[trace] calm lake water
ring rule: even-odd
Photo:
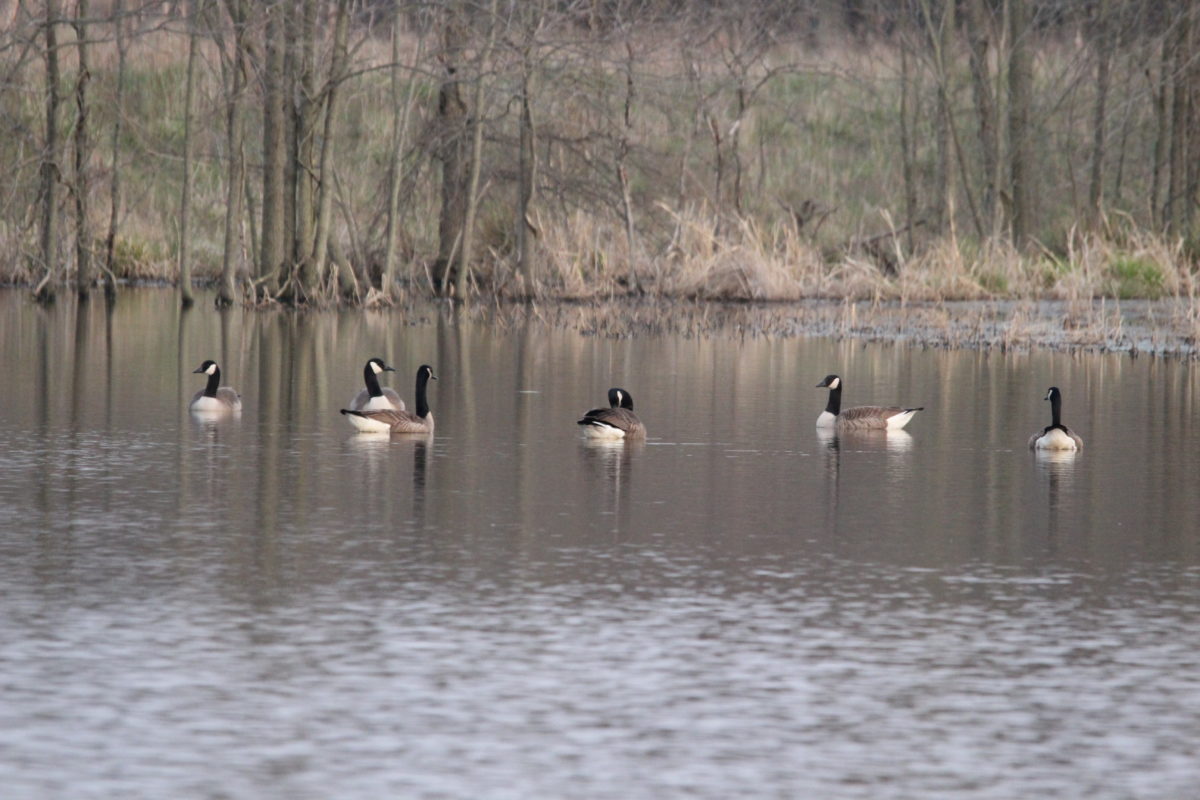
[[[106,304],[32,306],[24,293],[0,293],[0,778],[4,798],[1032,798],[1195,798],[1200,767],[1200,381],[1187,362],[1143,358],[947,351],[807,338],[677,337],[600,338],[542,324],[455,318],[446,312],[281,314],[176,310],[173,292],[139,289]],[[364,360],[378,354],[399,369],[390,381],[411,403],[416,366],[431,363],[435,439],[358,436],[337,412],[361,385]],[[813,424],[827,397],[813,386],[831,371],[844,376],[846,405],[879,402],[926,406],[902,435],[819,438]],[[597,447],[581,443],[574,420],[613,386],[628,388],[651,437],[644,445]],[[240,420],[194,421],[185,406],[204,381],[190,372],[214,357],[246,403]],[[1029,434],[1049,423],[1049,385],[1063,388],[1065,421],[1083,435],[1087,449],[1071,460],[1038,459],[1025,448]]]

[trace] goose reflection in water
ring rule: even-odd
[[[601,477],[617,481],[627,482],[631,463],[634,454],[642,452],[645,446],[644,441],[616,439],[595,439],[585,438],[580,440],[580,449],[591,469]]]
[[[890,452],[899,453],[910,451],[914,442],[912,435],[903,430],[868,430],[838,433],[834,428],[816,428],[818,441],[828,449],[836,451],[843,450],[848,452],[885,450]]]
[[[1048,494],[1049,507],[1051,511],[1057,510],[1061,502],[1060,492],[1070,489],[1074,481],[1074,476],[1078,452],[1073,450],[1035,450],[1034,458],[1038,471],[1046,475]]]

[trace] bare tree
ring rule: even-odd
[[[519,98],[517,186],[515,218],[516,260],[524,292],[528,296],[536,293],[530,234],[535,231],[531,216],[537,173],[536,135],[533,114],[533,99],[537,82],[536,64],[539,33],[544,22],[546,9],[542,2],[526,4],[520,17],[521,39],[517,44],[519,71]]]
[[[1024,247],[1032,237],[1033,191],[1032,183],[1033,173],[1032,131],[1030,122],[1032,98],[1033,66],[1029,0],[1009,0],[1009,69],[1008,90],[1009,170],[1011,193],[1011,230],[1013,242],[1019,247]]]
[[[228,82],[226,102],[226,134],[227,164],[226,207],[221,277],[215,302],[219,307],[231,305],[236,299],[234,278],[240,260],[244,167],[242,106],[246,80],[246,45],[245,28],[247,7],[244,0],[225,0],[226,9],[233,29],[233,39],[227,61]]]
[[[485,111],[485,79],[490,68],[489,64],[499,25],[496,15],[497,0],[492,0],[485,19],[488,31],[486,43],[477,58],[476,81],[473,96],[473,119],[471,125],[472,139],[469,159],[466,204],[462,236],[462,244],[455,284],[455,290],[459,299],[466,300],[468,278],[474,251],[475,227],[479,201],[479,183],[482,170],[482,151]]]
[[[460,246],[465,223],[468,170],[465,148],[467,107],[462,98],[459,65],[466,38],[461,9],[453,2],[442,9],[440,23],[442,46],[439,58],[445,71],[438,92],[435,157],[442,163],[441,206],[439,217],[439,248],[433,276],[435,288],[443,292],[448,290],[452,266]]]
[[[262,70],[263,104],[262,150],[263,154],[261,248],[258,279],[268,294],[273,296],[279,289],[279,277],[285,267],[286,232],[285,215],[287,205],[284,198],[287,170],[287,134],[285,116],[284,73],[287,44],[283,16],[285,10],[280,0],[273,0],[265,5],[265,63]]]
[[[110,280],[107,285],[110,293],[116,288],[113,283],[115,247],[121,209],[121,183],[120,146],[124,113],[124,100],[126,77],[127,53],[127,43],[125,35],[125,15],[124,0],[114,0],[110,17],[113,29],[118,59],[114,103],[114,118],[111,141],[110,213],[107,235],[105,241],[105,263]]]
[[[88,28],[89,0],[77,0],[76,13],[73,23],[76,36],[78,65],[75,89],[76,113],[74,137],[74,192],[76,224],[75,238],[76,268],[76,286],[80,297],[86,298],[92,283],[92,258],[93,236],[89,218],[89,200],[91,185],[91,172],[88,166],[91,153],[89,107],[87,88],[90,80],[88,52]]]
[[[402,100],[400,88],[403,67],[400,57],[405,5],[396,1],[392,32],[391,99],[393,111],[389,168],[388,209],[386,226],[384,268],[380,288],[386,297],[392,297],[395,290],[397,253],[400,218],[400,191],[402,183],[403,162],[417,81],[414,74],[410,74],[406,90]],[[418,47],[413,59],[412,70],[422,61],[424,42],[423,35],[418,41]],[[411,285],[411,269],[408,278]]]
[[[291,174],[293,180],[292,195],[295,199],[293,253],[296,270],[294,280],[285,298],[293,302],[306,299],[316,291],[317,277],[312,257],[314,239],[315,161],[315,141],[319,110],[317,94],[316,51],[316,28],[317,0],[297,0],[298,12],[295,16],[296,31],[293,49],[295,85],[292,127],[295,133],[292,156],[293,166]]]
[[[192,181],[194,149],[194,100],[199,42],[199,22],[202,11],[201,0],[189,0],[187,9],[188,49],[185,84],[183,154],[183,172],[180,199],[178,256],[178,276],[181,306],[186,309],[194,304],[192,281],[190,222],[191,216]]]
[[[1171,98],[1171,124],[1170,128],[1167,175],[1168,181],[1163,217],[1167,230],[1176,233],[1185,233],[1190,212],[1187,194],[1189,149],[1188,142],[1191,120],[1189,75],[1195,55],[1191,42],[1193,0],[1185,0],[1179,6],[1170,37],[1172,89]]]
[[[981,196],[981,213],[989,222],[987,228],[991,236],[999,235],[1003,221],[996,198],[1001,180],[999,168],[999,130],[997,124],[997,101],[992,79],[988,53],[994,39],[994,26],[984,0],[967,0],[964,4],[964,26],[968,44],[970,69],[979,143],[982,191]]]
[[[934,193],[937,201],[933,207],[934,227],[941,233],[948,227],[953,233],[955,210],[955,185],[954,176],[956,159],[953,142],[952,79],[950,64],[956,28],[956,3],[952,0],[945,0],[940,4],[941,14],[935,19],[929,0],[921,0],[921,9],[933,57],[933,68],[937,89],[937,116],[935,126],[937,161]]]
[[[57,263],[58,235],[58,185],[61,174],[59,163],[60,149],[58,122],[59,109],[61,102],[59,92],[60,73],[57,34],[56,26],[59,18],[59,6],[57,0],[45,0],[45,57],[46,61],[45,96],[45,116],[46,132],[41,158],[41,194],[42,200],[41,257],[44,276],[32,292],[36,300],[51,301],[55,296],[54,275]]]
[[[1109,0],[1099,0],[1093,21],[1093,47],[1096,59],[1096,90],[1093,120],[1093,136],[1089,185],[1088,208],[1090,223],[1094,226],[1098,224],[1102,213],[1104,164],[1106,144],[1106,110],[1110,81],[1111,52],[1109,37]]]
[[[332,61],[325,91],[323,131],[320,155],[320,179],[314,248],[311,256],[317,281],[322,280],[325,273],[326,253],[329,235],[332,201],[335,190],[333,176],[333,150],[336,133],[337,107],[340,86],[345,77],[347,58],[348,0],[338,0],[337,4]]]

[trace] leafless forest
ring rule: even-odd
[[[417,296],[590,298],[630,295],[706,298],[890,297],[924,299],[995,297],[1196,297],[1200,188],[1200,0],[428,0],[174,0],[0,0],[0,280],[27,285],[38,299],[122,281],[171,281],[190,305],[195,284],[215,283],[219,304],[386,304]]]

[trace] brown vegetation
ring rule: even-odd
[[[7,110],[0,140],[0,279],[32,285],[46,298],[61,284],[150,277],[177,282],[187,303],[192,274],[218,284],[220,302],[387,303],[414,296],[603,298],[646,294],[673,298],[787,300],[813,297],[913,301],[992,298],[1062,299],[1195,296],[1200,194],[1200,2],[913,0],[698,2],[369,2],[365,0],[195,0],[172,4],[57,0],[1,5],[0,101]]]

